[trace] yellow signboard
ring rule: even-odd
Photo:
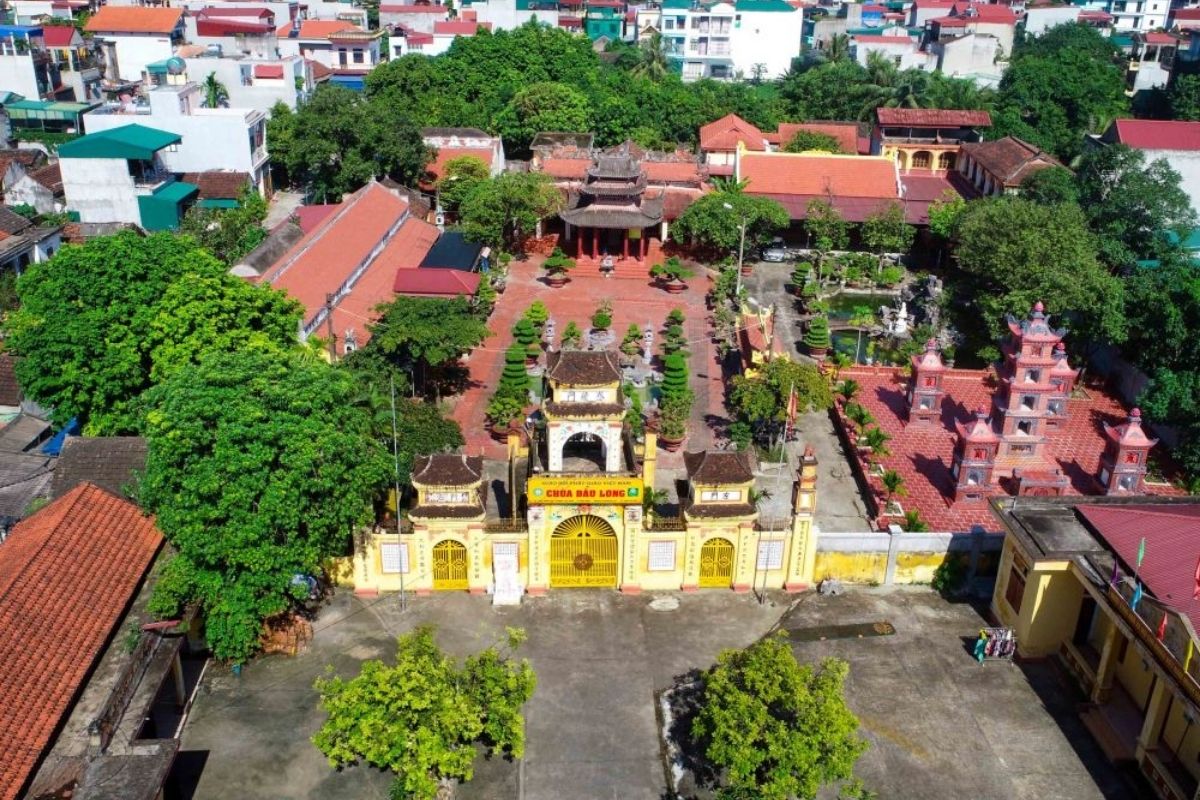
[[[643,499],[643,487],[640,477],[607,476],[603,475],[587,476],[568,476],[536,475],[529,478],[527,485],[527,500],[530,505],[573,504],[595,504],[626,505],[641,504]]]

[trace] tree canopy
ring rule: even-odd
[[[328,718],[312,739],[314,744],[328,758],[330,765],[339,768],[361,762],[396,774],[390,797],[433,800],[446,782],[472,779],[477,743],[490,755],[499,754],[519,758],[524,754],[525,725],[521,710],[536,688],[536,676],[527,661],[514,659],[512,652],[525,639],[523,630],[508,628],[507,647],[492,646],[459,664],[438,648],[432,627],[420,627],[398,639],[395,666],[389,666],[378,660],[365,661],[358,675],[348,680],[335,676],[316,680],[315,687]]]
[[[780,429],[786,418],[790,392],[796,393],[798,411],[828,409],[833,403],[828,383],[815,366],[782,358],[773,358],[752,376],[738,375],[733,378],[729,395],[731,408],[742,421],[750,425],[758,439],[765,442]]]
[[[198,361],[212,349],[295,347],[301,307],[269,287],[254,286],[227,274],[227,268],[189,238],[163,233],[146,236],[125,232],[61,248],[50,261],[30,266],[17,283],[21,306],[6,322],[6,349],[20,357],[14,368],[25,392],[51,410],[58,425],[76,417],[88,434],[107,435],[133,432],[138,425],[137,399],[156,382]]]
[[[439,178],[436,185],[438,199],[444,210],[456,215],[464,199],[481,183],[490,177],[490,166],[477,156],[461,156],[447,160],[443,173]]]
[[[539,222],[560,210],[564,203],[563,195],[554,185],[550,177],[543,173],[505,172],[491,179],[476,183],[463,200],[459,209],[462,230],[469,239],[498,248],[514,250],[521,241],[534,233]]]
[[[461,296],[451,299],[399,296],[380,308],[379,320],[369,325],[371,337],[358,359],[378,358],[395,368],[413,370],[418,391],[424,392],[429,388],[431,372],[457,359],[481,343],[489,334],[485,321],[474,310],[467,299]],[[433,389],[440,391],[437,376],[433,375]]]
[[[711,250],[737,253],[741,237],[743,222],[745,225],[745,246],[747,255],[755,248],[767,242],[790,223],[788,212],[776,201],[735,191],[718,191],[704,195],[690,204],[671,227],[673,239]]]
[[[180,232],[193,237],[199,245],[211,253],[221,262],[232,265],[264,241],[268,233],[262,226],[267,214],[268,206],[266,200],[253,188],[246,186],[239,196],[237,207],[228,209],[202,208],[196,204],[186,212],[180,226]]]
[[[529,145],[534,135],[543,131],[588,132],[592,127],[592,110],[587,96],[577,89],[566,84],[554,82],[533,83],[518,90],[498,116],[496,122],[498,132],[512,151],[518,154],[527,154]]]
[[[163,616],[175,615],[186,602],[198,601],[205,611],[207,640],[218,658],[242,661],[257,649],[262,620],[285,610],[308,586],[297,589],[292,579],[299,574],[318,574],[322,559],[345,551],[355,525],[369,520],[373,494],[391,478],[391,460],[371,435],[369,419],[351,403],[354,388],[349,376],[307,353],[247,350],[228,352],[216,350],[192,369],[179,371],[147,393],[144,432],[150,445],[138,498],[176,550],[155,587],[151,610]]]
[[[810,151],[821,151],[836,154],[843,153],[838,140],[833,136],[815,131],[799,130],[784,144],[783,151],[791,153],[798,153]]]

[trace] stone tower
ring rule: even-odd
[[[1143,430],[1140,409],[1134,408],[1124,424],[1113,427],[1105,423],[1104,432],[1106,439],[1105,450],[1101,457],[1099,480],[1106,495],[1134,495],[1143,493],[1148,453],[1158,440],[1148,438]]]
[[[1003,349],[1004,361],[1001,371],[1001,387],[995,398],[995,410],[998,415],[998,429],[1002,441],[998,456],[1004,466],[1038,465],[1043,459],[1047,433],[1051,426],[1046,422],[1056,415],[1051,409],[1051,401],[1057,402],[1058,414],[1064,413],[1066,403],[1061,388],[1051,383],[1051,372],[1060,362],[1056,361],[1055,353],[1066,331],[1052,329],[1042,303],[1037,302],[1026,320],[1019,322],[1011,315],[1007,322],[1012,337]]]
[[[951,472],[955,482],[955,501],[981,501],[993,490],[995,463],[998,448],[1003,441],[993,428],[985,409],[981,408],[975,412],[974,419],[967,423],[956,423],[957,437]]]
[[[908,421],[912,424],[929,424],[938,422],[941,412],[941,401],[944,394],[943,378],[947,368],[943,362],[934,339],[928,339],[923,352],[912,357],[912,375],[907,394],[908,408]]]

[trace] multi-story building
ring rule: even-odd
[[[659,28],[668,57],[680,67],[684,81],[703,78],[732,79],[738,76],[770,78],[779,77],[789,69],[793,58],[800,54],[803,31],[802,10],[781,0],[739,0],[735,2],[702,3],[697,0],[665,0],[662,4]]]
[[[201,88],[195,83],[160,86],[146,93],[146,104],[106,104],[83,116],[85,129],[91,134],[131,125],[146,126],[180,136],[182,140],[161,155],[161,159],[167,170],[174,173],[204,172],[212,170],[230,170],[247,173],[259,192],[267,196],[271,191],[268,155],[265,140],[266,114],[262,111],[243,108],[202,108]]]
[[[1181,44],[1180,39],[1171,34],[1157,31],[1135,33],[1126,75],[1127,92],[1131,94],[1166,87],[1169,81],[1177,52]]]
[[[348,22],[339,20],[299,20],[281,27],[278,32],[280,56],[298,56],[315,61],[332,70],[331,81],[356,89],[361,89],[365,75],[381,62],[381,40],[384,34],[383,30],[368,31]]]
[[[293,109],[312,92],[314,85],[314,64],[300,56],[260,58],[223,52],[207,48],[198,54],[187,58],[174,57],[168,61],[147,65],[150,87],[166,85],[182,85],[192,81],[202,84],[211,74],[224,86],[228,94],[227,106],[268,112],[279,101]]]
[[[99,61],[74,28],[63,26],[0,25],[0,87],[31,99],[72,101],[77,100],[98,99],[100,79]]]
[[[105,77],[110,81],[136,82],[143,80],[148,64],[172,58],[176,47],[184,42],[185,28],[182,9],[165,7],[109,6],[103,7],[89,19],[85,28],[102,46],[105,58],[106,70]]]
[[[1112,30],[1119,33],[1127,33],[1137,31],[1147,32],[1164,28],[1172,4],[1170,0],[1088,0],[1083,5],[1084,10],[1103,12],[1110,16]]]
[[[1165,160],[1182,178],[1181,186],[1190,197],[1193,209],[1200,209],[1200,122],[1128,119],[1117,119],[1102,135],[1091,137],[1090,142],[1096,146],[1121,144],[1144,152],[1147,164],[1159,158]]]

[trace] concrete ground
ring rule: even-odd
[[[283,222],[296,211],[303,201],[303,194],[295,191],[280,190],[275,192],[270,201],[266,218],[263,225],[266,230],[270,231]]]
[[[197,800],[275,798],[365,799],[386,797],[389,776],[364,766],[334,772],[308,740],[323,721],[311,683],[329,666],[340,675],[353,675],[363,659],[392,657],[394,636],[422,623],[437,624],[439,643],[458,657],[499,640],[506,625],[525,627],[530,637],[523,649],[538,675],[538,689],[527,708],[528,746],[524,764],[477,760],[475,780],[459,788],[458,797],[479,800],[575,798],[662,798],[667,788],[661,757],[655,695],[688,670],[709,666],[721,648],[745,646],[771,629],[783,615],[784,628],[887,620],[898,630],[895,636],[794,644],[802,661],[835,655],[851,661],[848,698],[872,746],[859,764],[859,774],[879,798],[1084,799],[1130,797],[1072,714],[1073,699],[1046,665],[975,664],[962,643],[984,623],[971,606],[950,604],[928,590],[855,590],[838,597],[776,595],[760,607],[751,596],[717,592],[678,596],[677,611],[652,611],[651,596],[628,597],[609,592],[562,590],[513,608],[493,609],[486,599],[454,594],[411,599],[405,612],[394,595],[364,601],[342,592],[320,616],[310,650],[295,658],[270,657],[253,663],[238,678],[216,664],[208,671],[184,734],[180,764],[193,773],[179,795]]]

